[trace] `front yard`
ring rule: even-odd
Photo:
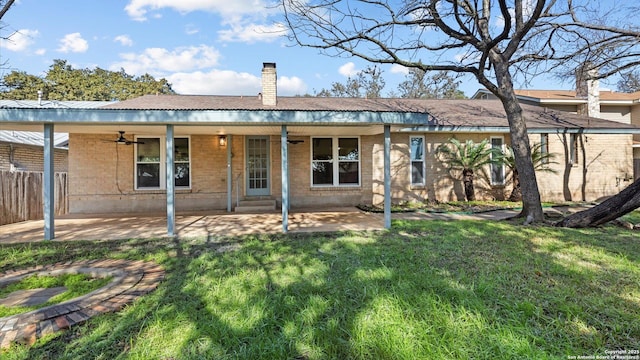
[[[3,359],[345,359],[489,359],[504,358],[566,359],[570,356],[604,356],[611,350],[637,351],[640,347],[640,243],[638,232],[611,226],[598,229],[560,229],[548,227],[524,227],[507,222],[445,221],[394,222],[392,231],[323,234],[251,236],[187,241],[159,239],[98,242],[38,243],[0,246],[0,271],[73,260],[112,258],[155,261],[166,269],[166,277],[157,290],[141,298],[120,312],[99,316],[65,332],[40,340],[32,348],[15,346],[0,353]]]

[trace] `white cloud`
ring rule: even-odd
[[[116,42],[119,42],[121,45],[130,47],[131,46],[133,45],[133,40],[127,35],[119,35],[114,38],[115,43]]]
[[[232,23],[230,30],[222,30],[218,31],[219,39],[228,42],[238,42],[253,43],[259,41],[270,42],[286,34],[287,30],[286,26],[280,23],[271,25],[267,25],[251,24],[243,25],[239,23]]]
[[[35,50],[35,54],[41,56],[46,54],[46,49],[42,48]]]
[[[187,71],[212,67],[218,64],[220,54],[215,48],[204,45],[199,46],[180,47],[173,50],[169,50],[162,48],[147,48],[141,53],[125,53],[119,55],[123,60],[109,67],[113,70],[124,68],[127,73],[134,74],[142,74],[146,73],[155,74],[163,74],[169,72]]]
[[[409,69],[406,67],[401,65],[395,64],[394,63],[391,67],[390,72],[394,74],[403,74],[405,75],[409,73]]]
[[[342,75],[346,77],[350,77],[355,75],[360,71],[356,69],[354,62],[348,62],[340,67],[338,71]]]
[[[79,53],[87,51],[89,47],[88,42],[82,38],[81,33],[77,32],[76,33],[66,34],[60,41],[60,46],[57,51],[65,53],[74,52]]]
[[[278,78],[278,94],[283,96],[302,95],[306,93],[307,89],[306,85],[302,79],[298,77],[289,77],[283,76]]]
[[[251,14],[262,13],[269,5],[266,0],[184,0],[178,1],[172,0],[130,0],[124,9],[130,17],[137,21],[146,21],[148,12],[165,8],[169,8],[182,13],[186,13],[196,11],[205,11],[214,13],[218,13],[224,16],[243,14]]]
[[[28,49],[34,42],[35,38],[39,36],[39,30],[21,29],[10,35],[8,39],[0,39],[0,47],[11,51],[18,52],[24,51]]]
[[[188,24],[185,28],[185,33],[188,35],[194,35],[200,32],[199,28],[198,28],[193,24]]]
[[[182,72],[173,74],[166,77],[171,84],[173,89],[180,94],[217,95],[236,95],[256,96],[261,90],[261,78],[248,73],[225,70],[213,70],[208,72],[198,71],[190,73]],[[303,81],[297,77],[289,77],[283,76],[278,78],[278,95],[285,96],[301,95],[305,93],[307,88]]]
[[[175,73],[166,78],[172,84],[172,88],[179,94],[219,95],[257,95],[261,87],[261,79],[249,73],[242,73],[225,70],[214,70],[207,72],[198,71],[190,73],[183,72]]]

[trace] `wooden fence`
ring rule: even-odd
[[[0,171],[0,225],[7,224],[29,220],[36,220],[43,219],[43,172],[18,172]],[[55,201],[54,208],[56,216],[68,213],[68,186],[67,173],[62,172],[60,173],[55,173],[54,188],[54,193]]]

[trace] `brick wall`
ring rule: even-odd
[[[16,170],[25,171],[43,171],[44,167],[44,151],[42,147],[29,145],[0,143],[0,170],[8,171],[12,170],[11,163],[11,159],[13,159],[13,164]],[[66,172],[68,169],[68,151],[63,149],[54,149],[54,166],[56,172]]]
[[[548,201],[591,201],[615,194],[631,183],[623,180],[633,175],[632,135],[582,135],[582,143],[585,147],[579,146],[579,155],[577,164],[568,164],[568,154],[564,146],[569,140],[570,136],[562,134],[549,134],[549,152],[558,154],[555,160],[560,163],[553,166],[557,173],[539,173],[537,177],[542,199]],[[539,136],[531,135],[532,141],[539,141]]]
[[[165,190],[134,190],[134,146],[117,145],[107,141],[113,138],[112,134],[71,134],[69,158],[69,192],[70,212],[164,212],[166,205]],[[634,174],[631,147],[631,135],[588,135],[584,138],[586,162],[581,151],[579,164],[565,167],[563,136],[552,134],[548,136],[550,151],[559,154],[556,174],[538,173],[538,181],[543,201],[583,200],[583,164],[587,168],[584,198],[589,201],[618,192],[629,183],[622,180],[626,174]],[[349,206],[359,204],[381,204],[383,200],[383,135],[360,136],[360,186],[348,187],[311,187],[310,153],[311,139],[307,137],[291,137],[305,142],[289,145],[290,198],[292,208],[339,206]],[[393,133],[391,155],[392,201],[396,203],[408,201],[419,202],[428,199],[442,201],[463,200],[464,196],[459,174],[450,174],[435,157],[435,149],[450,138],[452,134],[420,134],[425,136],[426,186],[410,186],[409,144],[410,134]],[[178,210],[203,210],[226,209],[227,193],[226,148],[219,145],[217,135],[192,135],[191,140],[191,190],[177,190],[176,205]],[[245,197],[245,136],[230,136],[232,149],[232,203]],[[281,149],[279,136],[270,136],[271,197],[281,202]],[[505,199],[512,189],[511,175],[507,170],[505,186],[491,186],[483,174],[477,174],[475,185],[477,199]],[[478,143],[490,134],[454,134],[461,141],[471,139]],[[540,135],[531,135],[531,143],[540,141]],[[504,137],[505,144],[509,142],[508,135],[493,134]]]
[[[123,145],[112,142],[113,134],[70,134],[69,167],[69,205],[71,213],[156,212],[166,211],[166,190],[134,190],[134,145]],[[226,209],[226,148],[219,146],[217,135],[192,135],[190,144],[191,158],[191,190],[176,190],[176,207],[179,211],[186,210]],[[126,134],[131,137],[136,134]]]

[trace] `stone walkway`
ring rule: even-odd
[[[164,277],[164,271],[160,266],[150,262],[119,260],[91,260],[56,264],[9,272],[0,274],[0,286],[19,281],[23,278],[34,274],[54,276],[69,273],[83,273],[95,277],[112,277],[112,281],[108,285],[88,294],[62,303],[46,307],[26,313],[0,318],[0,348],[6,348],[13,342],[32,344],[40,337],[68,328],[81,323],[98,314],[117,311],[141,296],[154,290]],[[22,301],[27,302],[29,293],[25,292]]]

